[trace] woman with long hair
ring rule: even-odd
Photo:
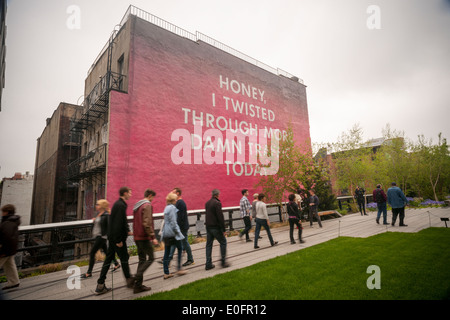
[[[95,261],[95,255],[100,248],[105,254],[107,251],[107,235],[108,225],[110,210],[108,200],[102,199],[97,201],[96,206],[97,216],[93,220],[94,224],[93,229],[93,235],[95,238],[94,244],[90,252],[89,268],[86,273],[81,275],[81,278],[88,278],[92,277],[92,272]],[[115,258],[113,261],[115,266],[113,270],[114,271],[121,267],[120,266],[117,260]]]
[[[164,279],[172,278],[175,274],[169,273],[169,264],[171,259],[170,256],[171,247],[174,246],[177,248],[178,252],[177,266],[178,268],[177,275],[183,275],[187,272],[181,268],[182,247],[181,242],[184,238],[183,234],[182,234],[177,222],[177,214],[178,210],[175,206],[177,199],[177,194],[169,193],[166,198],[166,202],[167,204],[164,210],[164,225],[162,229],[162,233],[161,237],[164,242],[165,248],[164,256],[163,261]]]

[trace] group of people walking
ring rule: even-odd
[[[134,294],[152,289],[143,284],[143,274],[154,261],[154,246],[158,244],[154,227],[152,202],[157,193],[150,189],[145,190],[143,199],[133,205],[133,230],[131,231],[128,223],[127,214],[128,201],[132,195],[132,190],[126,186],[119,189],[119,198],[109,211],[109,202],[103,198],[96,203],[97,214],[94,218],[93,234],[95,238],[90,254],[89,268],[80,278],[91,278],[97,250],[101,249],[106,255],[97,281],[96,294],[103,294],[111,290],[105,284],[107,274],[113,264],[113,272],[121,267],[128,288],[133,288]],[[182,276],[187,272],[182,268],[195,263],[188,240],[189,223],[186,204],[182,197],[181,188],[174,188],[166,197],[166,206],[164,210],[164,220],[161,227],[160,240],[164,245],[163,271],[165,280],[175,275]],[[238,236],[242,239],[245,234],[246,242],[253,242],[255,249],[259,249],[258,242],[261,238],[260,232],[263,226],[272,247],[279,243],[273,239],[270,229],[270,223],[264,193],[254,194],[252,203],[248,200],[249,193],[248,189],[243,189],[240,201],[240,212],[245,226]],[[5,271],[9,284],[2,289],[19,287],[19,279],[13,256],[17,252],[18,230],[20,223],[20,216],[16,215],[13,204],[1,207],[2,215],[0,238],[0,265]],[[213,189],[211,199],[205,203],[206,249],[206,258],[205,271],[216,267],[212,262],[212,251],[214,239],[219,242],[220,248],[221,266],[225,268],[230,265],[226,259],[227,244],[224,219],[219,189]],[[383,224],[387,225],[387,202],[392,208],[392,227],[399,217],[400,226],[408,226],[404,223],[405,209],[408,201],[401,189],[393,182],[386,194],[379,183],[373,193],[373,198],[378,208],[376,222],[380,223],[381,214],[383,214]],[[302,233],[301,212],[305,197],[300,196],[302,190],[298,190],[296,194],[289,194],[287,208],[289,220],[289,235],[291,244],[295,244],[294,227],[298,228],[298,241],[303,244]],[[130,275],[129,256],[126,240],[131,234],[134,238],[139,260],[135,275]],[[322,226],[318,211],[319,199],[311,190],[307,203],[311,227],[315,217],[320,227]],[[365,214],[364,189],[358,187],[354,193],[360,207],[361,215]],[[169,266],[174,254],[177,249],[177,272],[170,273]],[[254,218],[256,226],[253,240],[248,236]],[[187,253],[187,261],[181,265],[182,251]],[[116,259],[117,254],[120,264]]]
[[[124,187],[119,190],[120,197],[114,204],[109,215],[108,204],[107,200],[98,200],[97,205],[98,214],[94,219],[94,225],[93,232],[96,237],[90,256],[89,268],[82,278],[88,278],[92,276],[92,270],[95,260],[95,254],[101,248],[106,254],[97,283],[96,294],[102,294],[111,291],[105,284],[106,274],[114,263],[113,271],[121,267],[128,287],[133,288],[134,294],[152,289],[143,284],[143,274],[154,261],[153,245],[158,245],[154,229],[152,200],[157,195],[153,190],[147,189],[144,194],[144,198],[136,203],[133,208],[134,219],[132,232],[130,231],[126,215],[127,203],[131,196],[132,192],[130,188]],[[181,276],[187,272],[182,268],[195,263],[187,236],[189,225],[186,204],[182,198],[182,190],[175,187],[166,197],[166,206],[164,210],[164,220],[161,228],[160,241],[164,243],[163,272],[163,278],[168,279],[176,275]],[[205,203],[206,251],[205,271],[216,267],[212,262],[212,251],[214,240],[219,241],[221,266],[225,268],[230,265],[227,261],[227,245],[225,223],[219,189],[213,189],[211,199]],[[262,226],[266,230],[271,246],[276,246],[279,242],[274,240],[270,231],[270,223],[264,194],[255,194],[252,205],[248,199],[248,190],[244,188],[240,202],[241,216],[244,222],[245,228],[240,234],[241,239],[245,234],[247,241],[251,241],[249,235],[252,218],[256,223],[254,245],[255,250],[259,248],[258,243]],[[301,207],[302,198],[298,195],[290,194],[288,206],[291,243],[296,243],[293,234],[294,226],[298,227],[298,240],[302,244]],[[135,276],[131,275],[128,262],[129,258],[126,241],[127,237],[133,235],[139,259]],[[174,274],[169,272],[169,265],[174,255],[177,250],[177,270]],[[317,214],[318,197],[313,195],[311,199],[311,212]],[[182,254],[185,250],[187,254],[187,261],[181,265]],[[116,253],[119,258],[120,264],[115,260]],[[107,239],[109,243],[108,248],[106,244]],[[321,227],[320,218],[318,220]]]
[[[129,227],[126,211],[128,206],[127,202],[133,193],[129,187],[122,187],[119,191],[119,199],[114,204],[109,215],[109,220],[102,220],[102,212],[94,219],[94,232],[96,236],[96,240],[90,254],[90,263],[88,271],[82,277],[87,278],[92,276],[92,267],[95,261],[95,254],[100,247],[106,254],[97,283],[95,293],[99,295],[109,292],[110,288],[105,285],[106,276],[112,262],[115,264],[113,271],[120,267],[115,259],[116,253],[119,258],[123,273],[128,288],[133,288],[133,293],[137,293],[152,290],[143,284],[143,274],[151,265],[154,261],[154,246],[158,244],[154,227],[152,202],[157,192],[147,188],[144,193],[144,198],[135,203],[133,207],[133,231]],[[164,210],[164,220],[161,230],[161,241],[164,245],[163,271],[165,280],[175,275],[169,272],[169,264],[174,254],[175,249],[178,249],[177,270],[176,274],[181,276],[187,272],[181,266],[182,250],[187,252],[188,260],[183,266],[194,263],[190,246],[187,240],[187,233],[189,226],[187,218],[187,207],[182,197],[182,190],[175,187],[166,197],[166,206]],[[138,264],[136,273],[133,277],[130,272],[128,250],[126,240],[131,234],[134,238],[138,255]],[[100,199],[97,203],[99,208],[108,201]],[[106,239],[108,239],[109,245],[106,250]],[[103,226],[103,221],[107,221],[107,227]]]
[[[387,195],[382,188],[381,184],[377,185],[372,194],[373,200],[377,205],[377,214],[376,223],[379,224],[380,223],[381,213],[383,216],[383,225],[390,225],[387,221],[387,204],[391,205],[392,211],[392,218],[391,225],[394,226],[399,217],[399,226],[408,226],[404,223],[405,213],[405,208],[408,203],[408,201],[406,197],[400,188],[393,182],[387,191]],[[355,194],[354,196],[357,201],[361,215],[367,215],[365,209],[365,189],[357,186],[355,190]]]

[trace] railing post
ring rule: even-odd
[[[201,233],[200,228],[197,228],[197,237],[199,238],[201,237]],[[197,213],[197,221],[200,221],[201,219],[201,213]]]
[[[231,231],[235,230],[233,228],[233,222],[232,218],[233,210],[229,210],[231,211],[228,211],[229,217],[229,230]]]
[[[52,244],[51,249],[51,259],[52,263],[56,263],[57,262],[58,252],[58,229],[54,228],[51,231],[51,240]]]

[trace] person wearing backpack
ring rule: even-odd
[[[387,197],[381,186],[381,184],[377,184],[376,188],[373,192],[373,201],[377,203],[377,207],[378,211],[376,221],[378,225],[381,214],[382,211],[383,213],[383,223],[384,225],[388,225],[387,218],[387,204],[386,206]]]

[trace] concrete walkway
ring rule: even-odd
[[[20,287],[2,292],[5,300],[129,300],[157,292],[170,290],[191,282],[233,270],[246,267],[259,262],[302,249],[342,236],[359,237],[366,237],[385,232],[416,232],[429,227],[446,227],[440,217],[450,217],[450,208],[428,208],[426,209],[406,209],[405,222],[408,226],[404,227],[395,226],[378,224],[375,221],[376,213],[371,212],[368,216],[362,216],[358,213],[323,221],[323,228],[319,228],[316,222],[312,229],[308,222],[303,224],[303,239],[307,242],[303,244],[290,244],[289,237],[289,226],[284,226],[272,229],[272,235],[279,245],[271,247],[266,233],[263,229],[260,235],[264,238],[259,241],[260,249],[253,249],[253,242],[246,242],[237,236],[227,238],[227,256],[231,266],[225,269],[220,267],[220,250],[217,242],[214,243],[213,252],[213,258],[216,268],[205,272],[205,242],[192,245],[195,264],[187,267],[188,274],[164,280],[163,275],[162,265],[156,261],[144,274],[144,285],[152,287],[151,291],[139,294],[134,294],[132,289],[126,288],[125,281],[121,269],[114,273],[109,272],[105,284],[114,290],[98,297],[94,293],[102,262],[95,263],[93,277],[79,282],[80,288],[69,289],[68,282],[75,285],[75,281],[67,281],[73,273],[69,273],[65,270],[44,275],[21,279]],[[130,258],[130,268],[132,273],[136,272],[138,261],[137,256]],[[163,251],[155,252],[156,260],[162,259]],[[171,261],[172,271],[174,271],[175,261]],[[388,212],[388,221],[391,222],[391,212]],[[81,268],[81,272],[86,272],[87,266]],[[185,255],[181,263],[186,261]]]

